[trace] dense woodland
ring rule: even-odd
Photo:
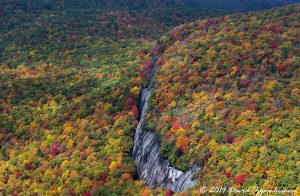
[[[8,4],[1,13],[0,48],[1,53],[0,90],[0,180],[0,192],[8,195],[21,193],[46,195],[69,194],[101,195],[122,194],[128,195],[139,194],[144,186],[143,182],[132,180],[136,179],[134,159],[131,155],[134,131],[138,121],[138,106],[140,90],[144,82],[138,71],[145,60],[150,59],[150,49],[155,47],[154,40],[174,26],[201,17],[207,17],[225,14],[211,10],[173,9],[132,11],[106,10],[93,8],[85,9],[67,9],[63,11],[38,7],[42,3],[28,4],[23,1],[14,5]]]
[[[163,37],[161,47],[166,46],[158,61],[158,68],[156,76],[156,90],[152,94],[150,110],[147,117],[148,121],[147,128],[156,132],[160,135],[162,144],[160,152],[178,168],[187,170],[195,164],[204,167],[199,175],[199,184],[208,186],[233,186],[246,188],[255,184],[266,189],[273,189],[277,187],[283,189],[295,189],[299,183],[299,163],[300,158],[299,147],[300,126],[299,117],[299,92],[300,33],[299,29],[300,23],[299,4],[297,6],[257,13],[227,16],[199,21],[178,27],[167,37]],[[142,73],[146,73],[153,64],[145,63]]]
[[[97,8],[113,10],[127,9],[128,10],[140,10],[151,9],[164,8],[162,9],[173,7],[173,8],[186,7],[203,8],[216,9],[214,8],[230,11],[236,12],[243,11],[252,11],[287,5],[295,3],[299,3],[299,0],[233,0],[166,0],[150,0],[152,1],[144,0],[51,0],[39,1],[35,0],[31,1],[25,0],[2,0],[2,7],[7,11],[13,11],[19,9],[26,11],[47,10],[54,10],[77,9],[84,9]]]
[[[192,1],[174,1],[126,2],[127,9],[121,10],[114,6],[124,2],[100,1],[45,1],[20,1],[4,0],[0,10],[0,194],[9,195],[92,195],[171,195],[171,191],[161,188],[151,189],[137,179],[134,159],[131,155],[134,131],[138,121],[140,92],[147,80],[150,68],[154,65],[153,56],[160,55],[155,83],[156,89],[151,98],[150,111],[147,117],[147,128],[156,132],[161,138],[161,153],[180,169],[188,170],[194,163],[204,168],[197,174],[198,184],[191,192],[196,193],[200,185],[247,187],[256,183],[261,187],[272,189],[273,187],[295,189],[299,182],[300,155],[299,140],[299,78],[299,5],[263,12],[223,16],[231,12],[267,8],[286,4],[268,4],[264,7],[259,7],[229,8],[208,4],[216,10],[193,6]],[[182,25],[167,33],[172,27],[201,18],[211,18]],[[154,41],[164,34],[163,38]]]

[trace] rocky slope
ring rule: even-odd
[[[168,45],[158,60],[154,89],[150,97],[149,111],[145,117],[145,129],[157,133],[161,141],[160,153],[177,168],[187,171],[195,164],[203,166],[199,176],[198,181],[199,185],[213,186],[233,186],[239,188],[246,188],[255,184],[265,189],[273,189],[277,187],[283,189],[296,189],[299,184],[299,144],[300,131],[299,116],[299,49],[300,5],[249,14],[242,14],[204,20],[181,26],[162,39],[162,46]],[[145,66],[143,74],[149,72],[149,62]]]
[[[161,39],[156,47],[155,39],[172,27],[198,18],[223,15],[224,13],[183,7],[179,10],[169,6],[163,6],[150,5],[151,9],[143,9],[143,1],[135,7],[122,10],[109,6],[104,8],[93,6],[102,1],[51,1],[21,1],[3,0],[0,7],[0,194],[9,195],[131,195],[172,194],[171,190],[180,191],[195,184],[194,190],[187,190],[195,194],[201,185],[247,186],[257,182],[260,187],[273,187],[296,188],[299,162],[299,137],[298,104],[299,84],[296,77],[299,72],[299,6],[258,13],[235,15],[195,22],[178,27]],[[142,101],[143,117],[139,120],[139,103],[147,97],[148,101]],[[195,164],[201,171],[190,172]],[[152,70],[155,64],[157,68],[154,75]],[[163,172],[159,176],[155,168]],[[134,158],[131,150],[135,145]],[[151,78],[152,84],[146,83]],[[135,129],[137,134],[134,141]]]

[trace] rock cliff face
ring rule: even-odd
[[[299,141],[299,77],[300,69],[299,62],[300,52],[299,48],[300,4],[297,5],[265,11],[234,15],[197,21],[179,26],[160,40],[160,45],[148,54],[139,70],[142,78],[146,77],[154,84],[147,85],[143,92],[143,99],[142,103],[143,113],[137,132],[135,148],[140,178],[145,180],[151,186],[163,185],[177,191],[193,186],[189,171],[185,174],[178,170],[186,171],[194,164],[200,165],[204,175],[199,177],[190,194],[196,193],[200,186],[209,186],[217,181],[223,186],[231,186],[235,188],[245,188],[254,181],[264,187],[268,187],[271,180],[279,189],[295,190],[299,184],[296,155],[286,156],[286,152],[297,152]],[[149,73],[156,61],[149,62],[148,58],[162,52],[157,61],[157,65],[151,75]],[[263,172],[275,171],[284,173],[277,176],[264,176]],[[166,160],[161,159],[157,153],[158,146],[160,155]],[[152,134],[148,131],[153,131],[157,137]],[[169,168],[171,164],[175,169]]]
[[[155,133],[144,129],[143,125],[144,121],[144,118],[148,111],[148,103],[151,91],[154,87],[153,80],[155,73],[156,67],[156,63],[152,68],[150,81],[147,87],[143,89],[141,97],[141,102],[140,109],[141,115],[140,120],[135,133],[133,154],[136,159],[137,168],[137,172],[140,179],[145,181],[148,186],[152,187],[156,187],[161,186],[166,188],[170,188],[172,191],[177,192],[193,187],[195,184],[195,180],[192,179],[193,175],[199,168],[195,167],[189,171],[185,172],[178,170],[170,165],[169,161],[162,158],[159,154],[159,149],[160,145]],[[156,62],[157,56],[154,61]]]

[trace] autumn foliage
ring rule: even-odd
[[[174,26],[197,18],[224,15],[223,11],[169,9],[165,6],[159,9],[137,10],[67,9],[59,12],[67,1],[53,4],[47,1],[40,6],[33,0],[27,6],[25,1],[7,1],[0,9],[0,40],[0,195],[173,195],[170,189],[147,187],[144,182],[137,180],[135,160],[132,155],[134,132],[138,122],[140,93],[148,78],[154,65],[153,59],[157,57],[157,69],[154,78],[154,88],[149,101],[149,109],[144,127],[156,132],[161,142],[160,152],[175,168],[188,171],[194,164],[202,167],[196,176],[197,185],[186,194],[197,195],[200,186],[217,186],[247,188],[255,183],[264,189],[282,189],[295,190],[300,183],[299,140],[299,45],[300,9],[298,5],[255,13],[239,14],[201,20],[179,26],[165,35],[157,42],[152,41]],[[16,11],[10,4],[17,6]]]
[[[220,186],[234,186],[247,188],[255,182],[262,188],[269,189],[276,187],[283,189],[296,189],[298,183],[299,164],[296,160],[298,155],[299,129],[299,82],[297,78],[299,74],[299,5],[284,8],[248,14],[241,14],[197,21],[190,24],[180,26],[161,39],[161,45],[165,47],[158,61],[155,89],[150,101],[152,110],[147,116],[147,126],[161,136],[161,154],[177,167],[183,170],[189,170],[193,164],[203,166],[203,170],[199,174],[199,184],[209,186],[216,183]]]

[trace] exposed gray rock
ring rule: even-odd
[[[156,64],[152,70],[152,77],[150,78],[150,82],[147,87],[143,89],[141,96],[141,115],[140,120],[135,132],[134,145],[133,154],[136,160],[137,168],[137,172],[139,179],[144,180],[148,186],[152,187],[152,188],[161,186],[166,188],[170,188],[172,191],[177,192],[183,191],[185,189],[192,188],[195,184],[195,180],[192,179],[193,175],[200,168],[194,167],[192,170],[185,172],[178,170],[170,165],[169,161],[164,159],[160,157],[159,153],[159,149],[160,145],[156,135],[154,133],[144,129],[143,126],[145,116],[148,111],[148,104],[152,88],[153,88],[153,75],[155,74]]]

